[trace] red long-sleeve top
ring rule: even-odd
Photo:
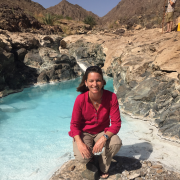
[[[69,136],[73,137],[82,133],[80,132],[86,132],[92,134],[96,134],[103,131],[109,131],[113,133],[113,134],[117,134],[119,132],[121,125],[121,120],[120,115],[119,106],[116,94],[113,93],[107,90],[103,90],[102,100],[100,105],[98,111],[96,110],[90,100],[88,95],[88,91],[82,94],[78,95],[75,101],[72,114]]]

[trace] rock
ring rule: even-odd
[[[122,172],[122,175],[125,176],[129,176],[129,172],[125,170],[125,171]]]
[[[48,83],[49,81],[49,79],[47,75],[46,76],[46,72],[43,72],[38,76],[37,81],[37,82],[43,84],[44,83]]]
[[[11,41],[11,45],[14,49],[18,49],[23,48],[27,49],[27,50],[40,47],[40,44],[38,39],[36,35],[33,35],[29,33],[8,33],[8,34],[10,37]]]
[[[72,44],[67,45],[67,47],[69,50],[69,55],[74,56],[75,56],[77,60],[82,62],[85,63],[87,62],[88,64],[95,65],[102,67],[104,66],[105,56],[105,54],[103,52],[102,47],[98,44],[87,43],[86,41],[80,40]],[[66,40],[65,38],[64,40]]]
[[[140,176],[140,174],[139,173],[135,173],[130,175],[127,177],[131,180],[136,178]]]
[[[177,180],[175,179],[180,179],[180,174],[176,173],[177,172],[170,171],[164,168],[161,164],[154,162],[147,161],[143,161],[139,162],[139,160],[132,158],[125,157],[115,156],[112,161],[111,164],[109,171],[109,175],[108,180],[123,180],[132,179],[136,180],[151,179],[172,179]],[[95,156],[95,160],[94,164],[90,163],[87,164],[87,166],[84,165],[75,160],[71,160],[67,162],[58,170],[54,173],[50,179],[51,180],[60,180],[58,179],[64,180],[66,179],[73,180],[75,179],[80,180],[84,179],[93,180],[99,179],[98,170],[98,162],[97,160],[98,156]],[[148,166],[144,167],[141,165],[145,164],[149,164],[150,163],[153,165],[149,167]],[[153,167],[157,167],[157,168],[153,168]],[[160,168],[159,170],[158,168],[159,166]]]
[[[124,29],[119,29],[115,31],[114,30],[114,34],[121,35],[126,32],[125,31]]]
[[[68,55],[64,55],[59,52],[59,48],[60,42],[62,38],[56,35],[38,35],[27,33],[9,33],[11,32],[0,30],[0,55],[1,59],[0,70],[0,91],[2,91],[1,95],[7,95],[8,91],[10,93],[19,91],[28,86],[37,83],[45,83],[66,80],[77,77],[82,73],[78,66],[74,57]]]
[[[43,83],[51,81],[56,81],[65,80],[73,78],[77,76],[75,72],[74,71],[74,67],[76,64],[75,58],[70,57],[66,55],[62,55],[56,51],[48,47],[42,47],[37,50],[32,50],[27,53],[24,60],[24,64],[32,68],[35,68],[40,75],[39,76],[37,80],[38,83]]]
[[[165,171],[161,169],[157,170],[158,175],[159,174],[161,174]]]
[[[25,48],[21,48],[16,51],[17,55],[17,59],[22,62],[24,61],[24,58],[27,53],[27,50]]]
[[[59,178],[64,179],[65,179],[69,178],[70,180],[74,179],[81,180],[84,178],[85,179],[92,180],[96,180],[98,176],[98,169],[93,164],[89,163],[87,165],[79,163],[78,161],[74,160],[70,160],[70,161],[66,163],[56,172],[54,174],[50,179],[51,180],[59,180]]]
[[[138,30],[142,29],[142,26],[141,25],[137,25],[133,28],[136,30]]]
[[[158,169],[162,169],[164,167],[161,165],[155,164],[157,165],[153,165],[152,168]]]
[[[59,52],[59,48],[60,42],[62,39],[62,37],[60,37],[57,35],[39,35],[38,38],[39,36],[39,41],[41,46],[44,47],[48,47],[55,50],[55,51]]]
[[[60,45],[62,49],[66,49],[67,45],[67,43],[63,40],[61,40],[60,43]]]

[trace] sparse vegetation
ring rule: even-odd
[[[63,15],[54,15],[56,21],[57,20],[64,19]]]
[[[84,20],[83,22],[86,24],[88,24],[92,27],[93,27],[97,24],[95,20],[92,16],[87,16]]]
[[[70,20],[72,20],[72,18],[68,16],[66,16],[65,19]]]
[[[108,25],[109,30],[110,29],[113,29],[121,27],[120,26],[119,21],[115,21],[111,23]]]
[[[14,8],[12,6],[12,11],[14,15]]]
[[[44,24],[49,25],[53,25],[54,23],[55,18],[50,14],[46,14],[45,17],[42,18]]]
[[[62,15],[53,14],[53,15],[49,13],[45,15],[41,12],[39,13],[35,12],[34,17],[41,23],[48,25],[58,25],[59,23],[58,21],[62,19],[72,20],[72,18],[68,16],[65,17]]]

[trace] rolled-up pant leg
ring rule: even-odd
[[[85,144],[91,149],[91,153],[92,152],[94,141],[94,135],[92,135],[88,133],[82,132],[80,138],[81,136],[81,138],[84,143]],[[77,145],[74,139],[73,140],[73,148],[75,159],[82,163],[83,163],[87,164],[91,159],[93,156],[93,153],[91,157],[91,158],[87,159],[85,158],[84,160],[79,150],[78,149]]]
[[[111,161],[113,157],[120,149],[122,145],[122,142],[118,135],[113,135],[106,143],[104,149],[104,150],[100,156],[98,160],[99,162],[99,166],[100,170],[104,173],[107,173],[109,169],[111,162]],[[96,136],[94,140],[95,140],[96,143],[97,141],[104,133],[103,131],[102,133],[100,133]]]

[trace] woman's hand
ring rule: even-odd
[[[105,144],[106,140],[106,139],[103,135],[95,144],[93,148],[93,154],[96,153],[101,152]]]
[[[76,142],[77,144],[78,149],[80,152],[84,160],[86,158],[87,159],[91,158],[92,154],[90,149],[87,145],[82,142]]]

